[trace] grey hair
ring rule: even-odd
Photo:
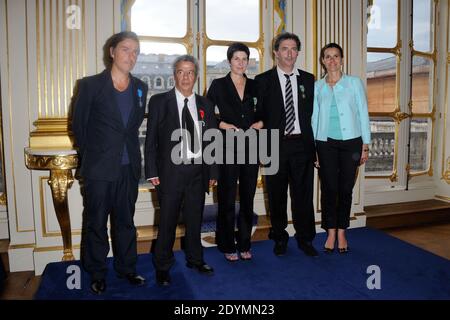
[[[199,70],[199,65],[197,60],[195,57],[185,54],[187,55],[182,55],[176,58],[172,64],[173,74],[176,75],[176,69],[177,65],[181,62],[190,62],[194,64],[195,68],[195,74],[197,78]]]

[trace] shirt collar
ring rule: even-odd
[[[186,97],[175,87],[175,92],[177,100],[182,102],[183,103],[184,103],[184,99],[187,98],[188,98],[189,102],[195,101],[192,99],[194,99],[195,93],[192,93],[190,96]]]
[[[277,72],[279,76],[279,77],[284,79],[285,78],[284,75],[286,74],[278,65],[277,68]],[[292,72],[295,76],[299,76],[300,75],[298,70],[295,66]]]

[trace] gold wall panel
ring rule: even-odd
[[[86,75],[86,5],[85,0],[35,0],[35,25],[27,26],[36,30],[36,55],[28,58],[30,66],[36,66],[37,98],[36,105],[38,119],[33,123],[37,129],[30,134],[30,147],[72,147],[72,140],[68,133],[67,121],[70,111],[70,105],[76,80]],[[48,119],[56,120],[49,123]],[[28,35],[32,30],[27,30]]]
[[[350,12],[350,6],[351,4],[349,0],[318,0],[314,2],[315,21],[314,30],[314,34],[316,38],[314,52],[317,57],[317,61],[314,66],[314,73],[317,79],[321,78],[322,69],[319,57],[321,48],[330,42],[334,42],[338,44],[343,48],[344,54],[344,59],[343,72],[347,73],[349,69],[349,55],[351,47]]]
[[[36,0],[36,39],[37,51],[36,58],[38,89],[38,118],[60,118],[67,117],[71,98],[76,80],[84,76],[85,72],[86,46],[85,23],[85,0]]]

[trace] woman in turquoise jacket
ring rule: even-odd
[[[325,253],[332,253],[337,239],[339,253],[347,253],[349,248],[345,234],[345,230],[349,227],[352,193],[358,166],[367,162],[370,139],[370,129],[366,93],[361,79],[343,74],[342,70],[343,60],[343,49],[337,44],[331,43],[322,48],[320,56],[320,61],[326,75],[315,83],[314,109],[312,119],[314,137],[316,141],[317,157],[316,167],[318,167],[321,187],[322,228],[327,231],[328,236],[324,246]]]

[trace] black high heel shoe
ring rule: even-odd
[[[349,252],[349,248],[348,246],[343,248],[338,248],[338,250],[340,254],[344,254]]]
[[[329,254],[333,252],[334,250],[334,248],[328,248],[324,246],[324,252]]]

